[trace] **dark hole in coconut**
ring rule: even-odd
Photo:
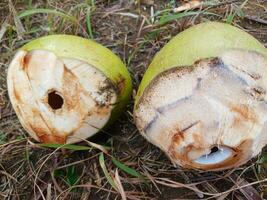
[[[62,108],[62,107],[64,103],[64,99],[55,91],[51,91],[53,92],[48,93],[48,103],[52,109],[56,110]]]
[[[210,155],[211,154],[215,153],[219,150],[217,146],[215,146],[212,148],[211,149]]]

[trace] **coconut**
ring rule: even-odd
[[[123,109],[130,98],[131,90],[131,79],[126,67],[118,57],[109,50],[101,45],[93,41],[79,37],[70,35],[52,35],[33,40],[18,50],[11,63],[8,69],[7,83],[9,96],[14,109],[24,129],[36,140],[45,143],[73,143],[81,141],[93,135],[101,130],[108,124],[114,121]]]
[[[190,168],[206,170],[220,170],[239,166],[258,154],[267,143],[267,122],[267,99],[266,95],[267,87],[267,51],[262,44],[250,35],[243,31],[230,25],[216,22],[207,22],[192,27],[177,35],[156,55],[144,76],[139,88],[135,102],[134,117],[137,127],[142,135],[149,141],[164,151],[175,165]]]

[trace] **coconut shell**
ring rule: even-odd
[[[59,144],[79,142],[91,136],[115,120],[128,102],[131,92],[131,79],[126,67],[118,57],[109,50],[96,42],[75,36],[67,35],[51,35],[34,40],[22,47],[15,55],[9,67],[7,80],[9,96],[15,111],[22,125],[29,133],[34,138],[38,141],[46,143],[61,143]]]
[[[189,168],[207,170],[220,170],[240,166],[259,153],[267,143],[267,138],[265,133],[267,129],[267,51],[262,44],[253,37],[242,30],[226,24],[214,22],[206,22],[192,27],[177,35],[158,52],[147,70],[140,85],[135,101],[134,114],[135,123],[141,134],[150,142],[163,150],[175,165]]]
[[[74,58],[85,62],[93,66],[103,72],[118,88],[119,93],[116,107],[113,111],[113,116],[111,117],[111,121],[114,121],[129,101],[132,89],[132,85],[131,78],[129,72],[124,64],[119,57],[115,55],[112,51],[100,44],[92,40],[86,39],[81,37],[70,35],[51,35],[36,39],[24,45],[21,49],[28,51],[35,50],[47,50],[55,53],[58,57],[69,58]]]
[[[143,92],[150,82],[160,73],[166,70],[174,67],[183,66],[189,66],[194,64],[198,60],[205,58],[209,58],[217,56],[223,52],[228,49],[233,49],[248,50],[255,51],[267,55],[267,51],[265,47],[256,39],[252,36],[244,31],[231,25],[223,23],[217,22],[206,22],[191,27],[180,33],[174,37],[156,54],[144,75],[139,87],[137,94],[135,98],[135,104],[138,102]]]

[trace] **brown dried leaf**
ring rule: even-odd
[[[15,25],[16,27],[17,34],[19,39],[22,39],[22,35],[26,32],[24,27],[21,21],[18,17],[17,11],[16,10],[11,0],[9,0],[9,9],[13,16]]]
[[[119,192],[121,195],[122,200],[127,200],[125,192],[123,187],[119,176],[118,169],[116,169],[115,173],[115,177],[114,182],[115,182]]]
[[[154,0],[141,0],[141,3],[147,5],[153,5],[154,4]]]
[[[186,3],[183,5],[176,8],[175,7],[173,11],[176,13],[177,12],[181,12],[187,10],[195,9],[197,8],[201,8],[203,4],[203,2],[198,0],[194,0],[189,2],[187,3]]]

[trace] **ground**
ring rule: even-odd
[[[108,129],[89,139],[92,142],[109,147],[108,153],[104,154],[98,148],[92,148],[84,142],[77,145],[88,146],[87,150],[78,150],[77,146],[70,149],[49,148],[40,146],[28,136],[21,126],[13,110],[8,97],[6,85],[6,74],[9,62],[17,49],[29,41],[40,36],[58,33],[65,33],[77,35],[93,39],[107,47],[122,58],[131,73],[134,85],[133,98],[146,68],[157,51],[175,35],[181,31],[195,24],[209,20],[226,22],[238,27],[250,33],[267,46],[267,0],[256,0],[244,1],[232,0],[218,1],[214,0],[204,1],[203,7],[187,11],[187,14],[173,13],[173,9],[180,6],[183,1],[167,0],[145,0],[141,1],[123,0],[1,0],[0,5],[0,150],[0,199],[122,199],[125,194],[128,199],[160,199],[164,200],[175,199],[262,199],[267,198],[267,171],[264,160],[267,160],[267,151],[263,151],[259,156],[240,168],[218,172],[204,172],[175,168],[161,151],[146,141],[137,131],[132,119],[133,100],[119,120]],[[123,186],[114,190],[120,182]]]

